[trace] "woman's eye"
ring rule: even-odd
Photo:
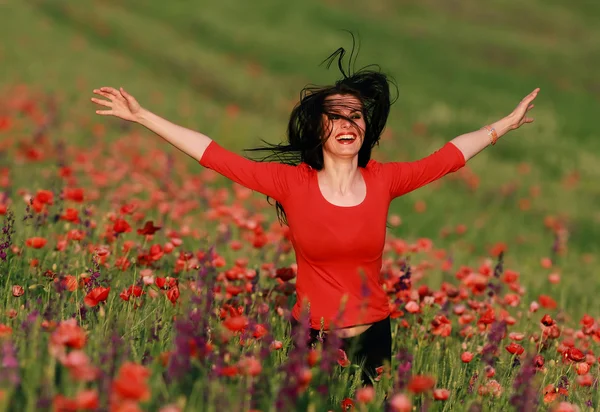
[[[362,116],[360,114],[356,114],[351,117],[354,119],[360,119]]]
[[[329,119],[334,120],[336,120],[340,118],[340,116],[332,114],[329,114]]]

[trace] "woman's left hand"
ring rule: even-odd
[[[518,128],[526,123],[531,123],[535,120],[531,117],[527,117],[527,113],[534,107],[533,101],[536,97],[540,89],[541,88],[537,88],[530,93],[530,94],[523,98],[519,104],[507,118],[509,121],[509,128],[513,130]]]

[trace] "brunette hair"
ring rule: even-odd
[[[385,127],[391,106],[397,98],[391,99],[390,92],[390,85],[397,89],[395,82],[390,77],[383,73],[378,65],[370,65],[356,71],[353,70],[358,52],[355,48],[356,42],[351,32],[353,43],[347,67],[345,69],[343,59],[347,52],[343,47],[339,48],[320,64],[327,63],[327,69],[337,59],[337,65],[342,77],[332,85],[324,86],[309,85],[303,88],[300,94],[300,99],[291,113],[287,129],[287,143],[271,144],[262,140],[268,146],[246,149],[246,151],[267,151],[269,155],[257,160],[264,161],[278,161],[289,165],[307,164],[316,170],[321,170],[324,165],[322,144],[330,136],[325,136],[326,129],[323,125],[323,114],[329,118],[333,115],[343,118],[354,124],[353,120],[341,114],[333,108],[341,106],[339,101],[325,100],[331,95],[353,95],[363,104],[360,109],[365,121],[364,141],[358,154],[358,167],[365,167],[371,158],[372,149],[378,144]],[[276,202],[277,215],[280,222],[287,225],[285,212],[281,204]]]

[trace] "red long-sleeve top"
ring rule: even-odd
[[[322,319],[327,330],[331,321],[336,320],[337,327],[346,327],[376,322],[387,317],[390,312],[388,299],[380,281],[380,277],[389,205],[393,199],[416,189],[459,169],[465,165],[465,159],[461,151],[453,144],[449,142],[436,152],[420,160],[411,162],[379,162],[371,159],[365,168],[359,168],[366,183],[366,198],[357,206],[346,207],[333,205],[323,197],[318,184],[317,171],[305,163],[295,166],[272,162],[259,162],[248,159],[225,149],[212,140],[199,162],[203,165],[244,186],[269,196],[280,202],[285,210],[297,263],[296,293],[297,301],[291,313],[298,320],[305,302],[310,303],[311,327],[319,330]],[[343,300],[346,304],[339,319],[338,314]]]

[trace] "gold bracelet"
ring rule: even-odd
[[[497,141],[498,137],[496,130],[492,127],[488,125],[487,125],[482,128],[488,131],[488,136],[490,137],[490,141],[491,145],[495,145]]]

